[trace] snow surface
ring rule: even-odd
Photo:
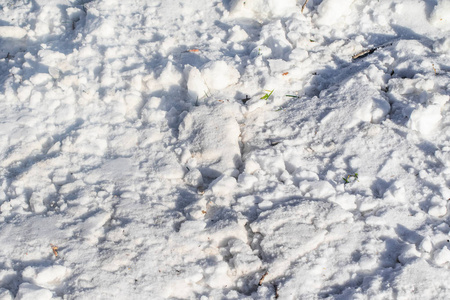
[[[0,0],[0,299],[448,299],[450,271],[450,5],[448,0],[309,0],[302,13],[303,0],[210,0],[133,1],[103,0]]]

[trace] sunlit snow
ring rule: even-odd
[[[450,269],[450,4],[448,0],[131,0],[0,0],[0,299],[202,299],[449,299]]]

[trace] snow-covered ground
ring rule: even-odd
[[[0,299],[430,299],[448,299],[450,292],[450,61],[450,0],[309,0],[302,12],[303,0],[93,0],[0,0]]]

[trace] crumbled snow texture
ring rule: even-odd
[[[229,5],[231,6],[230,13],[233,17],[246,17],[244,18],[252,17],[258,19],[263,20],[267,18],[282,17],[290,14],[295,11],[299,12],[300,10],[298,6],[296,6],[296,0],[285,0],[281,2],[274,0],[254,0],[250,1],[244,0],[231,0]]]
[[[437,27],[442,27],[449,26],[450,24],[450,4],[448,1],[442,0],[438,0],[430,16],[430,22]]]
[[[423,134],[428,134],[433,132],[439,123],[442,118],[441,113],[441,108],[437,105],[430,105],[426,108],[422,107],[414,110],[411,114],[409,124],[410,128],[418,131]]]
[[[353,4],[354,0],[343,0],[339,1],[329,0],[325,0],[320,3],[317,9],[318,16],[316,21],[318,25],[326,25],[330,26],[335,24],[339,22],[341,24],[346,24],[344,17],[350,13],[352,4]]]
[[[238,71],[224,61],[215,61],[205,65],[202,70],[202,75],[210,91],[215,91],[224,89],[229,86],[237,83],[239,79],[240,75]]]
[[[193,108],[184,118],[179,129],[180,133],[179,138],[186,141],[183,145],[188,147],[188,151],[192,154],[189,160],[195,160],[198,168],[204,176],[213,178],[217,177],[229,169],[235,169],[239,167],[241,163],[241,156],[239,142],[240,128],[235,116],[240,113],[231,106],[220,105],[213,107],[201,106]]]
[[[448,0],[423,1],[415,0],[309,0],[302,14],[303,0],[170,1],[66,0],[0,1],[0,299],[447,299],[450,292],[450,225],[450,5]]]

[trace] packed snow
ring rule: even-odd
[[[225,0],[221,1],[199,0],[0,0],[0,299],[320,299],[448,299],[450,292],[450,45],[450,2],[446,0]]]

